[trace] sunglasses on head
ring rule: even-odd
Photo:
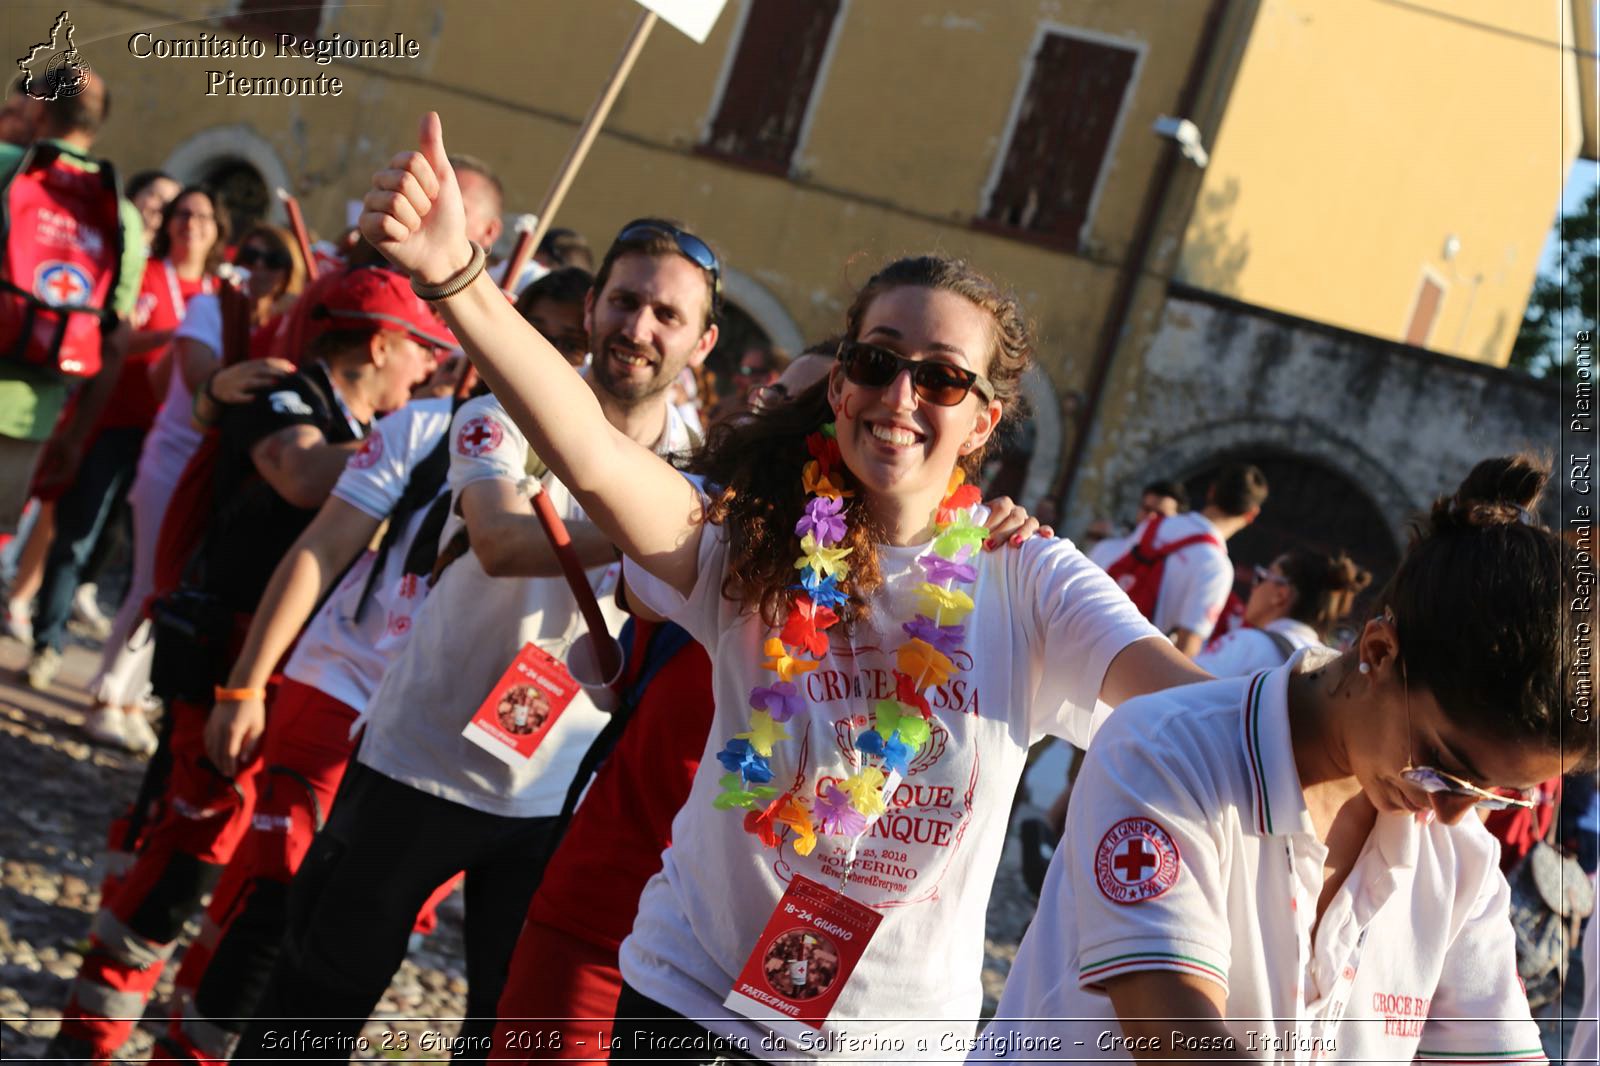
[[[291,265],[290,257],[284,252],[276,250],[264,250],[252,247],[246,247],[239,252],[235,258],[235,264],[248,269],[260,264],[269,270],[285,270]]]
[[[1271,583],[1275,584],[1286,585],[1290,583],[1288,578],[1271,572],[1267,567],[1256,565],[1253,571],[1253,584]]]
[[[712,284],[712,306],[714,315],[720,306],[720,263],[714,251],[700,238],[663,222],[645,219],[640,219],[625,225],[617,235],[614,243],[645,240],[655,236],[665,236],[672,240],[680,253],[707,272]]]
[[[988,379],[974,371],[940,361],[911,359],[889,349],[859,341],[846,341],[839,347],[838,358],[847,379],[857,385],[870,388],[886,388],[904,371],[909,371],[916,396],[928,402],[940,406],[954,406],[962,402],[970,391],[976,389],[986,404],[994,399],[995,391]]]

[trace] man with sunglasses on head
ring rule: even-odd
[[[608,719],[581,691],[528,758],[502,762],[462,734],[527,642],[562,661],[584,632],[578,608],[567,583],[551,575],[549,543],[532,509],[531,496],[542,488],[567,527],[614,634],[624,619],[609,595],[617,580],[616,552],[532,453],[524,437],[493,395],[464,404],[451,426],[449,488],[457,496],[441,538],[444,559],[463,529],[471,550],[450,561],[413,617],[410,638],[367,705],[365,735],[327,820],[289,890],[287,932],[264,994],[234,1053],[238,1058],[320,1056],[358,1033],[402,961],[416,912],[436,887],[465,870],[467,1006],[459,1047],[471,1056],[486,1052],[512,950],[548,853],[548,836],[582,756]],[[591,358],[588,379],[608,419],[635,441],[662,454],[686,451],[696,443],[667,400],[667,389],[684,368],[701,363],[716,343],[720,265],[707,243],[668,220],[640,219],[623,228],[603,259],[584,305]],[[283,1046],[281,1018],[317,1038]]]

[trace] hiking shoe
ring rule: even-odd
[[[29,686],[37,690],[48,690],[61,669],[62,661],[61,652],[53,648],[47,647],[36,651],[28,664],[26,678]]]
[[[97,597],[97,585],[93,583],[86,583],[79,586],[74,594],[72,612],[75,619],[87,629],[97,639],[104,641],[111,634],[112,622],[100,608]]]
[[[128,748],[128,741],[124,727],[124,719],[130,716],[124,715],[120,708],[100,704],[89,711],[83,728],[85,733],[94,740],[100,743],[119,748]]]
[[[158,737],[142,710],[137,707],[121,715],[124,742],[127,749],[135,754],[148,756],[154,754],[158,746]]]

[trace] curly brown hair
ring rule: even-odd
[[[780,625],[795,597],[795,529],[807,501],[801,474],[810,457],[805,438],[833,420],[827,378],[793,398],[712,426],[705,447],[689,463],[715,490],[706,515],[708,521],[728,527],[729,559],[722,594],[748,609],[758,609],[767,625]],[[932,254],[895,260],[878,271],[856,295],[846,315],[845,340],[859,338],[864,317],[876,298],[902,286],[936,289],[959,294],[990,315],[993,325],[991,350],[986,372],[1003,407],[1002,425],[1017,416],[1020,406],[1020,379],[1031,360],[1031,331],[1016,298],[962,260]],[[848,625],[865,617],[866,597],[883,582],[876,547],[884,538],[860,492],[846,500],[847,535],[842,545],[850,548],[850,603],[838,612]],[[960,461],[970,480],[981,467],[986,448],[978,448]],[[860,488],[846,469],[844,476],[848,488]]]

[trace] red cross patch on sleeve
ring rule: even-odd
[[[370,469],[381,459],[384,449],[382,434],[378,432],[372,432],[365,439],[362,445],[348,462],[349,466],[356,469]]]
[[[1152,819],[1137,817],[1120,820],[1102,838],[1095,856],[1095,874],[1098,887],[1108,900],[1121,905],[1135,904],[1162,895],[1178,881],[1181,868],[1178,847],[1168,832]]]
[[[492,451],[502,443],[504,434],[503,430],[497,421],[483,416],[477,416],[464,423],[459,429],[456,440],[456,449],[459,453],[469,457],[477,457]]]

